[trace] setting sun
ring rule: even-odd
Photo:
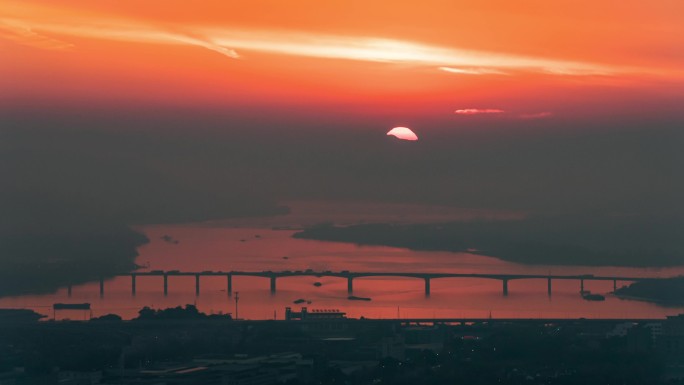
[[[406,127],[396,127],[387,132],[388,137],[389,136],[393,136],[401,140],[414,141],[418,140],[418,138],[416,134],[410,129]]]

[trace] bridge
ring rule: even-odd
[[[350,296],[353,292],[353,285],[354,279],[366,277],[393,277],[423,279],[425,295],[430,297],[431,291],[431,281],[435,279],[450,278],[473,278],[501,280],[503,296],[507,296],[509,291],[508,284],[510,280],[535,279],[547,280],[547,292],[550,297],[552,290],[552,280],[574,280],[580,282],[580,291],[584,292],[584,281],[613,281],[613,288],[617,290],[617,281],[630,282],[657,280],[663,278],[623,276],[598,276],[590,274],[574,275],[530,274],[511,274],[459,273],[400,272],[382,272],[320,271],[307,270],[303,271],[227,271],[211,271],[193,272],[173,270],[168,271],[154,270],[117,275],[131,278],[131,294],[136,296],[136,286],[138,278],[154,276],[163,276],[163,289],[164,295],[168,295],[169,278],[175,276],[190,276],[195,278],[195,295],[200,296],[200,283],[201,277],[212,276],[224,276],[226,280],[226,292],[232,296],[233,277],[239,276],[256,277],[262,277],[270,280],[270,292],[275,295],[277,288],[277,278],[308,276],[315,277],[335,277],[347,280],[347,290]],[[105,291],[105,278],[100,278],[100,295],[103,296]],[[71,297],[72,286],[68,285],[67,290]]]

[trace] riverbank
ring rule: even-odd
[[[684,305],[684,276],[674,278],[650,281],[640,281],[618,289],[614,293],[616,297],[623,299],[636,300],[651,302],[664,306],[670,306],[675,307]]]
[[[112,225],[88,229],[84,228],[77,231],[56,231],[51,234],[7,234],[0,237],[0,264],[0,297],[28,294],[52,293],[61,287],[80,284],[131,272],[139,267],[135,262],[139,247],[148,243],[149,239],[143,234],[123,225]]]
[[[344,226],[326,225],[311,226],[294,234],[293,238],[348,243],[366,246],[387,246],[419,251],[436,251],[465,252],[498,258],[505,261],[529,265],[657,267],[684,266],[684,247],[678,237],[666,235],[653,236],[648,229],[641,229],[646,225],[639,223],[633,223],[614,229],[607,223],[591,224],[583,228],[582,221],[573,219],[543,219],[496,221],[480,221],[426,224],[395,224],[381,223]]]

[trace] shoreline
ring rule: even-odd
[[[675,302],[663,300],[647,297],[628,295],[618,294],[612,291],[611,295],[621,300],[628,300],[646,302],[655,304],[664,307],[671,308],[675,308],[680,307],[684,308],[684,302]]]
[[[423,224],[395,225],[387,223],[374,223],[345,226],[329,225],[307,227],[291,236],[296,239],[353,244],[360,247],[367,246],[384,246],[419,252],[439,252],[466,253],[486,257],[495,258],[504,262],[514,263],[524,266],[612,267],[621,268],[663,269],[684,267],[684,260],[677,262],[666,260],[660,260],[658,256],[649,258],[650,265],[634,259],[635,255],[628,253],[616,254],[609,251],[592,250],[578,245],[547,243],[524,239],[518,241],[505,238],[489,238],[468,233],[468,223],[446,224]],[[466,235],[459,237],[459,231],[464,231]],[[481,226],[482,224],[473,223],[472,226]],[[546,257],[553,254],[553,259]]]

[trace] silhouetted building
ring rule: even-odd
[[[313,309],[310,313],[306,307],[302,307],[299,312],[292,311],[291,307],[286,307],[285,316],[286,321],[297,320],[308,320],[312,321],[319,320],[345,319],[347,314],[336,309]]]
[[[665,356],[678,361],[684,360],[684,313],[676,316],[668,316],[666,321],[662,323],[661,329],[659,328],[657,337],[657,345],[661,351],[665,354]]]

